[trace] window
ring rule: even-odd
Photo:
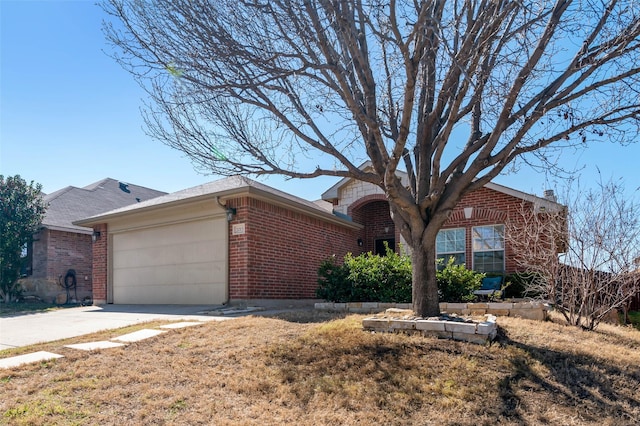
[[[472,230],[473,267],[473,269],[479,272],[504,272],[505,267],[504,262],[504,225],[492,225],[475,227]]]
[[[436,240],[436,247],[437,259],[443,259],[442,263],[439,264],[439,267],[443,267],[448,261],[450,257],[454,257],[454,263],[458,265],[466,263],[465,250],[465,228],[458,228],[456,229],[444,229],[439,231]]]

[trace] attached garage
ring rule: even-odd
[[[113,304],[220,304],[225,302],[227,297],[227,278],[226,221],[224,217],[219,217],[126,231],[112,234],[112,292]]]
[[[227,302],[229,297],[228,224],[225,208],[217,197],[198,187],[163,196],[99,215],[99,231],[94,231],[93,255],[94,277],[98,277],[98,287],[94,281],[94,302],[121,304],[186,304],[219,305]],[[88,219],[82,222],[93,223],[97,219]]]
[[[317,269],[322,260],[333,254],[340,256],[357,248],[356,232],[363,226],[333,215],[328,209],[245,178],[231,177],[142,202],[76,222],[79,226],[91,226],[93,230],[93,304],[184,304],[213,305],[267,299],[314,299],[317,285]]]

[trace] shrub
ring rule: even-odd
[[[387,248],[386,256],[373,255],[371,252],[354,257],[350,254],[345,255],[345,263],[349,271],[349,280],[352,285],[352,301],[359,302],[364,301],[406,303],[410,303],[412,290],[411,283],[411,263],[409,257],[400,255]]]
[[[466,269],[465,265],[454,265],[454,258],[450,258],[445,267],[437,272],[437,277],[438,289],[440,301],[453,302],[469,302],[475,299],[474,291],[480,288],[482,280],[485,274]]]
[[[338,264],[336,257],[332,256],[324,260],[321,264],[318,271],[318,287],[315,292],[318,298],[334,302],[375,302],[410,303],[412,295],[412,273],[410,257],[405,255],[400,255],[387,248],[386,256],[380,256],[369,253],[353,256],[350,252],[345,256],[343,264]],[[450,302],[462,302],[471,301],[475,298],[473,291],[479,288],[484,274],[469,270],[462,265],[455,265],[452,258],[445,267],[437,273],[437,278],[440,300]]]
[[[354,256],[350,253],[345,256],[343,264],[338,264],[335,256],[325,259],[321,264],[318,271],[319,278],[316,293],[317,297],[334,302],[384,302],[407,303],[411,301],[411,264],[408,256],[399,255],[388,248],[386,256],[380,256],[369,253]]]
[[[348,278],[349,274],[348,266],[342,264],[338,264],[335,254],[322,261],[318,271],[318,287],[316,290],[316,297],[333,302],[345,302],[351,300],[352,290],[352,286]]]

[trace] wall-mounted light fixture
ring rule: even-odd
[[[358,246],[361,247],[363,246],[363,240],[360,238],[358,238],[357,241]]]
[[[465,207],[464,210],[464,215],[465,219],[471,219],[473,212],[473,207]]]
[[[101,232],[100,231],[96,231],[94,230],[92,234],[92,242],[94,242],[94,243],[100,238],[101,234]]]
[[[237,212],[236,208],[230,207],[229,206],[226,210],[226,213],[227,221],[230,222],[233,220]]]

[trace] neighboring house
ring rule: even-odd
[[[97,238],[93,245],[93,303],[140,304],[201,304],[246,303],[267,299],[314,299],[317,285],[317,270],[322,260],[332,255],[342,258],[346,253],[383,252],[384,241],[397,251],[402,244],[389,212],[388,204],[381,190],[373,185],[345,178],[323,194],[323,201],[313,203],[243,177],[230,177],[80,220],[74,224],[93,228]],[[453,212],[437,241],[441,256],[451,255],[479,270],[509,272],[515,270],[511,249],[504,241],[504,226],[507,220],[515,220],[524,203],[534,211],[563,208],[553,200],[537,197],[495,184],[490,184],[466,197]]]
[[[151,199],[167,193],[107,178],[82,188],[70,186],[44,196],[44,200],[48,207],[43,221],[27,250],[28,264],[25,271],[27,276],[20,281],[25,295],[35,295],[46,301],[54,300],[63,293],[58,302],[66,302],[66,290],[61,286],[70,270],[75,272],[76,287],[70,291],[71,298],[81,301],[92,296],[92,229],[72,224],[76,220],[128,205]],[[71,285],[71,278],[67,277],[67,282]]]

